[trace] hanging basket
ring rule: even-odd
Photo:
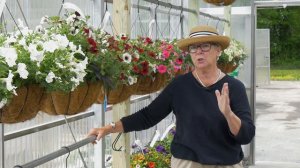
[[[154,76],[153,80],[152,81],[151,77],[140,77],[138,80],[139,85],[135,94],[140,95],[149,94],[158,91],[166,85],[167,79],[167,75],[165,74],[159,74],[159,73]]]
[[[226,6],[230,5],[236,1],[234,0],[204,0],[205,2],[218,6]]]
[[[121,85],[117,86],[117,88],[113,90],[108,91],[107,100],[108,98],[107,103],[110,104],[116,104],[124,101],[128,99],[132,95],[135,93],[139,84],[137,83],[136,83],[132,85]],[[104,91],[102,90],[97,100],[97,104],[98,103],[102,104],[104,101]]]
[[[45,112],[51,115],[73,115],[84,111],[88,108],[94,103],[95,103],[100,92],[102,85],[102,84],[98,82],[92,83],[87,83],[85,84],[77,87],[74,91],[68,93],[56,91],[44,94],[41,104],[41,111]]]
[[[18,96],[14,96],[9,104],[0,109],[0,122],[3,123],[14,123],[23,122],[30,119],[34,118],[37,114],[39,110],[40,104],[41,99],[43,95],[43,88],[42,88],[37,85],[28,85],[30,86],[18,88],[16,91]]]
[[[232,63],[226,64],[222,64],[218,63],[218,67],[222,72],[226,73],[230,73],[234,71],[238,66],[239,65],[235,65]]]

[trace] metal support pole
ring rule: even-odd
[[[0,164],[2,168],[4,168],[4,160],[5,162],[4,153],[4,149],[5,151],[4,144],[4,124],[2,123],[0,123]]]
[[[255,48],[256,48],[255,44],[256,26],[256,8],[255,3],[256,2],[252,1],[251,8],[251,26],[252,24],[251,33],[251,56],[252,54],[251,61],[251,81],[250,98],[250,102],[252,114],[252,118],[255,124],[255,118],[256,105],[255,107],[256,101],[256,61],[255,56],[256,58],[255,52]],[[251,165],[255,164],[255,137],[250,144],[250,154],[248,162],[250,162],[247,164]]]
[[[61,148],[61,149],[47,155],[40,158],[27,163],[23,165],[17,165],[13,167],[15,168],[33,168],[37,166],[41,165],[56,158],[69,153],[70,152],[79,148],[92,142],[96,140],[96,136],[92,136],[92,137],[87,138],[77,142],[71,145],[64,147]]]

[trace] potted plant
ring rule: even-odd
[[[244,61],[247,57],[245,49],[243,45],[238,41],[234,39],[231,39],[231,41],[229,47],[223,51],[221,55],[218,60],[218,67],[225,73],[229,73],[235,70],[239,65],[243,64]]]
[[[29,45],[34,39],[39,38],[39,34],[36,33],[24,26],[20,20],[19,23],[19,29],[22,31],[17,31],[6,35],[0,34],[0,94],[0,113],[1,111],[0,121],[6,123],[12,123],[24,121],[31,118],[35,117],[39,110],[39,103],[41,99],[43,93],[43,89],[38,86],[38,82],[35,78],[39,68],[38,69],[39,62],[37,53],[33,54],[31,51],[31,46]]]

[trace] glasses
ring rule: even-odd
[[[192,53],[196,53],[199,48],[202,50],[200,51],[206,52],[210,51],[211,47],[212,44],[210,43],[203,43],[199,44],[191,45],[189,47],[189,52]]]

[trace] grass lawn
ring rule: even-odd
[[[278,80],[291,81],[300,80],[300,69],[272,69],[271,67],[271,80]]]

